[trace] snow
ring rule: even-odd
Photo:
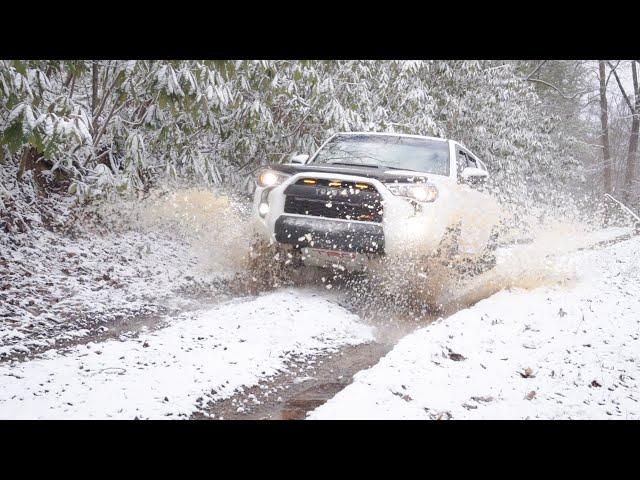
[[[248,250],[240,240],[242,225],[234,228],[232,222],[240,223],[226,200],[208,191],[177,190],[162,203],[123,201],[98,210],[99,218],[107,218],[104,224],[84,223],[70,235],[38,226],[26,232],[0,237],[0,361],[21,353],[32,354],[47,346],[59,346],[68,343],[70,339],[95,333],[102,326],[116,326],[162,315],[173,311],[201,309],[228,297],[228,287]],[[229,251],[227,242],[232,242],[238,247]],[[91,215],[72,211],[85,219]],[[123,220],[124,225],[114,222],[113,217]],[[63,209],[68,216],[71,208]],[[191,223],[187,225],[183,218],[188,218]]]
[[[159,314],[177,302],[187,302],[180,290],[205,284],[211,293],[216,289],[216,282],[225,278],[225,272],[202,270],[189,249],[189,245],[179,243],[169,234],[141,234],[137,232],[119,232],[74,240],[42,230],[39,237],[33,238],[23,246],[14,248],[7,257],[9,265],[0,275],[3,288],[0,294],[0,356],[8,356],[18,351],[29,352],[42,343],[53,345],[103,323],[109,324],[127,316]]]
[[[576,267],[576,280],[571,284],[540,288],[530,291],[519,289],[502,291],[445,319],[441,319],[405,337],[375,366],[356,375],[353,383],[307,416],[312,419],[515,419],[640,419],[640,394],[637,387],[640,375],[640,239],[636,238],[602,249],[577,252],[569,255]]]
[[[211,310],[183,315],[166,328],[142,334],[137,339],[122,339],[78,346],[65,353],[51,350],[37,359],[25,362],[0,365],[0,417],[4,419],[32,418],[63,419],[94,418],[167,418],[186,417],[198,409],[196,405],[229,397],[237,389],[253,385],[288,368],[288,364],[295,359],[337,349],[341,346],[365,343],[374,340],[374,329],[359,322],[357,316],[312,293],[298,290],[284,290],[251,299],[237,300],[222,304]]]

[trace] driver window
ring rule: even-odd
[[[457,150],[457,166],[458,178],[460,178],[460,175],[463,169],[467,167],[467,156],[465,152],[461,150]]]
[[[458,178],[461,183],[467,184],[473,188],[481,190],[483,189],[483,183],[484,183],[482,179],[470,178],[466,180],[462,179],[461,175],[460,175],[463,169],[468,167],[473,168],[478,168],[486,170],[480,161],[475,158],[470,152],[460,149],[457,154],[458,164]]]
[[[467,166],[470,167],[476,168],[478,167],[477,162],[475,158],[469,154],[467,154]]]

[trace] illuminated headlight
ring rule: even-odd
[[[267,169],[260,172],[256,181],[260,187],[272,187],[276,186],[280,184],[290,176],[270,169]]]
[[[423,184],[401,183],[386,184],[390,191],[395,195],[410,198],[419,202],[434,202],[438,196],[438,190],[436,186],[432,184]]]
[[[258,211],[261,217],[265,217],[266,215],[269,211],[269,205],[266,203],[260,203],[259,208],[258,206]]]

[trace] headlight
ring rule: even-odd
[[[259,215],[264,218],[269,211],[269,207],[268,203],[263,203],[265,202],[261,203],[260,204],[258,208]]]
[[[272,187],[276,186],[280,184],[289,177],[289,175],[273,170],[269,169],[265,169],[259,173],[258,177],[256,181],[260,187]]]
[[[407,197],[420,202],[432,202],[436,200],[438,196],[438,190],[436,186],[432,184],[395,183],[391,183],[386,185],[393,194],[399,196]]]

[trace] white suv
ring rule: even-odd
[[[440,245],[447,231],[457,226],[457,250],[465,254],[482,255],[486,249],[492,228],[497,222],[497,205],[480,188],[489,175],[483,162],[461,144],[452,140],[421,136],[387,133],[351,132],[332,135],[312,156],[300,155],[292,157],[290,164],[272,165],[260,171],[256,180],[253,209],[255,232],[264,240],[286,246],[290,258],[298,257],[306,264],[324,267],[342,265],[353,271],[365,268],[369,256],[402,255],[409,252],[430,253]]]

